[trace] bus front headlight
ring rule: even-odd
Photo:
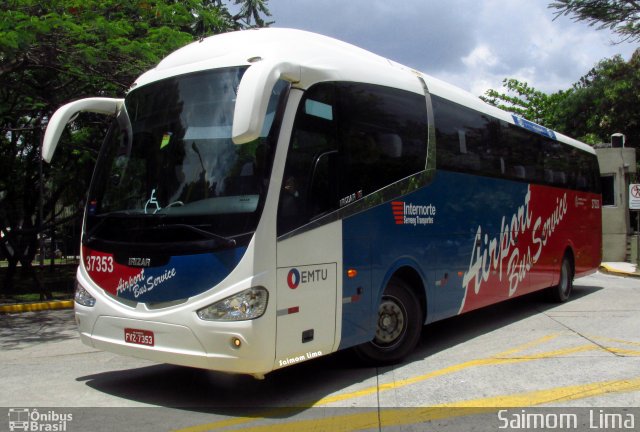
[[[75,302],[81,305],[88,307],[92,307],[96,304],[96,299],[85,289],[84,289],[80,283],[76,279],[75,286],[75,293],[74,298]]]
[[[222,321],[236,321],[256,319],[263,315],[266,309],[268,301],[268,291],[263,287],[253,287],[236,294],[228,297],[197,311],[198,317],[203,320]]]

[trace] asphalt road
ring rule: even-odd
[[[339,353],[276,371],[260,381],[247,377],[155,363],[98,351],[80,344],[71,310],[45,311],[0,315],[0,404],[8,416],[0,415],[0,431],[22,426],[21,420],[40,430],[102,430],[354,430],[517,430],[537,413],[537,420],[557,423],[559,430],[640,430],[640,335],[640,279],[597,274],[576,281],[572,300],[560,305],[547,303],[538,295],[527,296],[425,327],[419,348],[403,364],[381,368],[362,367],[349,353]]]

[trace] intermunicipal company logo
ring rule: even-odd
[[[48,410],[44,411],[36,409],[22,408],[10,408],[8,412],[8,425],[10,431],[34,431],[64,432],[68,430],[68,425],[73,419],[73,414],[69,413],[60,413],[53,410]]]
[[[287,282],[290,289],[295,289],[299,286],[301,279],[300,273],[297,269],[293,268],[289,272],[287,276]]]
[[[326,266],[311,266],[301,269],[293,268],[288,271],[287,276],[287,284],[289,288],[293,290],[302,285],[315,284],[326,282],[329,277],[329,268]]]
[[[416,205],[412,203],[408,203],[403,201],[392,201],[391,203],[392,211],[396,225],[410,225],[414,226],[421,225],[430,225],[435,223],[436,210],[436,206],[432,204],[424,205]]]
[[[396,225],[403,225],[404,223],[404,202],[397,201],[393,201],[391,204],[394,217]]]

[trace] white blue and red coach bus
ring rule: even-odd
[[[88,98],[65,105],[49,120],[42,155],[49,162],[66,123],[80,110],[116,116],[98,158],[87,201],[82,240],[82,262],[78,270],[75,313],[82,341],[95,348],[167,363],[261,376],[273,370],[353,346],[363,358],[382,363],[399,361],[415,347],[423,325],[544,288],[559,302],[568,299],[574,277],[594,272],[601,260],[601,201],[598,166],[594,151],[584,144],[490,106],[464,91],[371,53],[324,36],[288,29],[262,29],[218,35],[189,45],[173,53],[137,80],[124,99]]]

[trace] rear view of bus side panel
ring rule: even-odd
[[[343,347],[356,331],[371,338],[375,330],[378,305],[386,285],[396,271],[408,266],[419,276],[410,278],[415,290],[424,290],[425,322],[431,322],[557,284],[563,259],[567,256],[574,273],[581,274],[598,268],[600,251],[600,196],[598,192],[598,169],[592,152],[560,142],[554,132],[537,125],[527,127],[500,120],[434,95],[438,173],[432,183],[421,189],[345,219],[343,231],[346,268],[362,250],[371,252],[370,313],[347,306],[343,309],[343,321],[348,324],[343,329]],[[345,288],[356,282],[344,280]],[[531,123],[517,120],[525,126]]]
[[[375,328],[377,307],[386,284],[394,273],[408,267],[417,274],[419,280],[411,279],[412,284],[419,282],[422,286],[413,288],[424,290],[426,321],[431,322],[458,314],[464,308],[466,295],[470,295],[471,301],[466,308],[475,308],[509,298],[507,281],[504,277],[499,283],[485,283],[480,272],[479,284],[474,277],[477,263],[482,263],[483,241],[500,238],[501,223],[525,205],[529,188],[526,184],[444,171],[439,171],[431,184],[424,188],[343,220],[343,235],[345,268],[359,260],[358,256],[364,249],[371,253],[370,312],[367,316],[360,310],[360,328],[369,328],[369,340]],[[350,305],[344,305],[344,323],[357,321],[350,313]],[[506,274],[508,262],[500,259],[495,269]],[[343,325],[343,340],[354,331]],[[356,282],[345,280],[345,288]],[[524,285],[520,285],[516,290],[519,294]],[[476,240],[479,235],[480,245]]]
[[[557,284],[563,256],[568,249],[575,260],[576,270],[593,269],[597,264],[599,244],[588,230],[597,231],[599,213],[597,194],[575,191],[508,180],[438,170],[435,180],[425,188],[345,219],[343,225],[344,262],[347,269],[362,262],[362,253],[370,254],[371,262],[365,285],[358,285],[358,280],[344,279],[345,291],[364,288],[368,305],[343,304],[342,347],[372,339],[375,330],[378,304],[386,285],[392,276],[404,267],[409,267],[419,275],[421,286],[412,288],[425,291],[426,322],[432,322]]]
[[[561,264],[566,253],[576,275],[594,271],[600,263],[601,228],[599,170],[595,153],[585,145],[558,135],[553,131],[516,116],[511,116],[513,122],[497,118],[433,95],[437,142],[437,164],[439,169],[531,185],[526,206],[539,214],[519,213],[514,221],[506,220],[503,225],[514,234],[511,239],[514,245],[524,237],[534,243],[527,247],[520,243],[509,256],[508,278],[527,290],[538,290],[557,283]],[[519,222],[523,215],[527,223],[525,227]],[[482,271],[483,283],[489,273]],[[515,234],[532,231],[525,236]],[[508,248],[502,247],[501,252],[506,253]],[[495,196],[499,200],[500,187]],[[504,217],[511,214],[505,209]],[[491,248],[491,236],[487,246]],[[478,238],[482,244],[485,238]]]

